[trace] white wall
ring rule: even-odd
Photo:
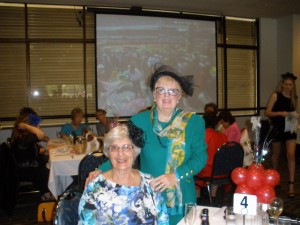
[[[274,90],[279,80],[279,76],[277,70],[277,22],[275,19],[271,19],[261,18],[259,26],[260,36],[259,44],[260,48],[259,47],[260,55],[260,95],[261,93],[260,100],[260,107],[265,107],[268,101],[269,97]]]
[[[56,138],[57,136],[57,131],[60,131],[61,127],[62,126],[52,126],[50,127],[42,127],[42,129],[47,136],[51,139]],[[11,135],[12,130],[10,129],[0,129],[0,143],[5,142]],[[90,125],[89,124],[89,128],[96,132],[96,129],[94,124]]]
[[[294,15],[293,18],[293,31],[294,29],[293,38],[293,60],[292,71],[297,75],[298,75],[297,85],[298,89],[298,96],[300,96],[299,92],[300,87],[299,83],[300,85],[300,15]]]
[[[277,66],[278,72],[278,76],[281,74],[288,72],[292,72],[293,54],[292,56],[293,44],[293,17],[291,16],[286,16],[288,17],[283,17],[277,20],[277,38],[278,62]]]
[[[277,46],[278,50],[278,73],[281,74],[287,72],[293,72],[298,78],[296,81],[297,91],[297,95],[300,96],[300,15],[290,15],[292,16],[283,17],[278,20],[277,36],[278,36]]]

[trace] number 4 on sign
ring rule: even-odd
[[[240,194],[236,193],[235,195],[234,193],[233,205],[234,209],[234,213],[238,214],[249,215],[256,215],[257,213],[257,196],[255,195]]]

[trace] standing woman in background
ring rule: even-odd
[[[295,195],[294,187],[295,171],[295,160],[296,140],[297,136],[296,132],[297,126],[297,120],[298,114],[296,113],[298,97],[297,96],[295,81],[298,78],[293,74],[291,73],[281,74],[281,79],[277,87],[276,91],[271,95],[266,108],[265,115],[269,117],[271,121],[272,128],[277,130],[277,133],[273,139],[272,144],[272,161],[274,169],[278,170],[278,162],[280,154],[281,147],[281,143],[284,142],[286,148],[287,154],[288,165],[289,175],[289,187],[288,196],[294,199]],[[291,121],[294,121],[294,125],[288,127]]]
[[[162,65],[155,70],[150,79],[150,88],[153,94],[154,104],[150,110],[144,111],[133,116],[130,121],[144,131],[145,137],[145,144],[141,151],[140,158],[140,170],[145,173],[151,174],[154,178],[151,183],[151,187],[156,191],[160,191],[165,200],[171,225],[175,225],[182,219],[185,203],[192,202],[196,203],[196,192],[194,182],[194,177],[206,164],[207,158],[205,138],[205,126],[203,118],[193,113],[184,111],[176,107],[183,93],[191,96],[193,92],[192,76],[186,77],[180,76],[178,72],[168,66]],[[101,169],[90,173],[87,183],[100,173],[101,170],[107,171],[107,163],[101,165]]]

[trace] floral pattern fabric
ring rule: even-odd
[[[84,192],[79,204],[79,217],[80,219],[78,224],[83,225],[91,224],[108,225],[108,224],[123,225],[128,224],[132,225],[137,224],[145,224],[149,225],[152,224],[165,225],[169,224],[167,209],[163,199],[159,192],[154,192],[150,186],[150,181],[154,178],[150,175],[140,172],[141,178],[141,186],[130,186],[120,185],[108,180],[101,174],[94,180],[90,182]]]

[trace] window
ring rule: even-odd
[[[218,73],[218,104],[219,108],[227,108],[231,110],[234,115],[253,115],[257,113],[258,98],[257,63],[257,20],[238,20],[235,18],[226,18],[224,25],[221,20],[218,24]]]
[[[20,108],[26,106],[34,108],[43,118],[43,124],[63,123],[68,120],[73,107],[81,107],[88,116],[93,116],[96,109],[95,43],[94,30],[94,13],[87,11],[85,7],[25,4],[17,4],[1,3],[0,8],[0,79],[1,85],[0,118],[1,124],[12,125]],[[254,115],[257,111],[258,91],[257,56],[257,20],[242,21],[224,17],[218,22],[217,27],[218,101],[219,108],[229,108],[236,115]]]

